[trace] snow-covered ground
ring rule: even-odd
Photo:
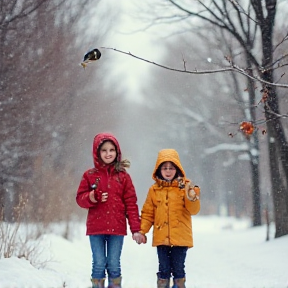
[[[248,221],[224,217],[208,216],[193,216],[194,248],[188,250],[186,265],[187,281],[186,288],[288,288],[288,235],[277,239],[273,238],[274,229],[271,229],[271,241],[265,241],[266,235],[266,227],[250,228]],[[42,260],[47,261],[42,268],[32,266],[29,261],[14,257],[0,260],[0,288],[86,288],[90,287],[91,255],[88,239],[85,235],[85,223],[81,224],[74,224],[73,229],[75,236],[72,241],[68,241],[56,234],[44,234],[42,246],[43,247]],[[156,249],[151,246],[151,235],[148,235],[148,244],[137,245],[131,238],[129,234],[125,239],[122,257],[123,288],[151,288],[156,287],[157,258]]]

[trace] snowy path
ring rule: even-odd
[[[187,281],[186,288],[288,288],[288,236],[265,242],[266,227],[252,228],[247,228],[247,222],[226,218],[197,216],[193,218],[194,236],[194,248],[189,249],[186,264]],[[88,239],[85,235],[85,224],[74,226],[77,236],[73,242],[68,241],[58,236],[51,234],[47,235],[45,247],[47,252],[52,250],[52,255],[45,268],[39,269],[34,268],[28,261],[16,258],[0,259],[0,288],[59,288],[63,287],[72,288],[86,288],[90,286],[91,254]],[[151,248],[151,235],[148,235],[148,244],[137,245],[128,235],[125,239],[122,256],[123,288],[156,288],[156,274],[158,265],[156,252],[156,248]]]

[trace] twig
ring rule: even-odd
[[[159,67],[168,70],[176,72],[191,74],[203,75],[204,74],[211,74],[227,72],[236,72],[245,76],[253,80],[255,80],[268,85],[273,86],[280,88],[288,88],[288,84],[281,84],[273,83],[266,81],[260,77],[258,76],[253,75],[249,75],[245,70],[245,69],[239,67],[233,63],[232,62],[230,66],[224,68],[209,70],[199,70],[195,68],[195,70],[187,70],[185,65],[184,69],[180,69],[174,68],[160,64],[138,56],[133,54],[130,52],[126,52],[115,48],[105,47],[99,47],[103,49],[111,50],[124,54],[137,59]]]

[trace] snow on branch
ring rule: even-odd
[[[218,145],[217,145],[213,147],[205,149],[205,151],[204,151],[206,155],[214,154],[221,151],[228,151],[241,152],[245,152],[249,151],[249,147],[248,143],[234,144],[223,143]]]

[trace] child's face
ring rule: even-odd
[[[164,179],[169,181],[173,179],[176,173],[177,172],[175,167],[173,166],[172,162],[164,162],[162,166],[161,167],[161,174]]]
[[[102,161],[106,164],[110,164],[115,160],[117,153],[116,154],[116,149],[113,143],[109,141],[107,141],[101,146],[100,151],[100,157]]]

